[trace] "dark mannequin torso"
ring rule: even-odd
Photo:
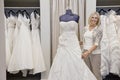
[[[62,21],[66,22],[70,21],[74,21],[78,23],[79,19],[79,16],[75,14],[74,15],[70,9],[69,9],[65,11],[67,12],[63,15],[61,16],[60,16],[59,20]]]

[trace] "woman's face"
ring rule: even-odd
[[[91,15],[90,25],[92,25],[96,26],[98,22],[98,17],[95,13],[92,17]]]

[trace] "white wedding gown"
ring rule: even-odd
[[[109,74],[110,68],[109,69],[110,63],[110,51],[109,46],[110,48],[109,41],[107,34],[107,24],[109,24],[109,20],[107,16],[101,15],[101,25],[103,29],[103,35],[101,41],[101,75],[104,77]]]
[[[40,22],[40,17],[37,13],[36,15],[36,19],[34,16],[34,13],[31,13],[31,18],[32,32],[31,30],[32,34],[32,46],[33,56],[33,60],[34,66],[32,74],[33,73],[34,74],[42,72],[46,70],[45,65],[43,54],[40,41],[40,34],[39,30]]]
[[[12,55],[9,63],[8,70],[8,71],[12,73],[14,72],[18,72],[20,70],[24,70],[33,69],[33,60],[32,47],[31,36],[30,31],[30,27],[29,25],[30,19],[27,19],[25,15],[24,17],[20,14],[19,13],[18,19],[19,23],[20,21],[21,23],[19,30],[19,34],[17,31],[17,38],[15,38],[15,41]]]
[[[112,11],[110,15],[109,13],[105,18],[105,16],[100,18],[103,19],[100,21],[102,21],[101,23],[103,27],[103,36],[101,42],[101,75],[104,77],[110,73],[112,73],[116,75],[120,76],[120,38],[119,40],[120,36],[119,37],[120,33],[119,24],[120,17],[115,14],[116,13]]]
[[[89,69],[82,58],[81,59],[81,55],[82,53],[80,48],[78,39],[76,33],[75,28],[79,26],[78,25],[75,21],[71,21],[67,22],[60,22],[61,27],[60,28],[61,31],[59,39],[59,44],[57,49],[57,53],[55,57],[52,65],[51,68],[49,75],[48,80],[97,80],[90,70]]]
[[[12,54],[13,49],[13,45],[14,35],[13,37],[16,23],[16,18],[15,17],[11,15],[11,16],[5,19],[5,34],[6,38],[5,36],[6,40],[6,65],[8,69],[9,62]]]
[[[107,32],[109,40],[110,50],[110,60],[111,58],[110,62],[111,60],[110,69],[111,74],[112,73],[120,76],[120,43],[119,39],[118,28],[116,28],[120,26],[117,26],[115,22],[116,22],[116,18],[114,14],[111,14],[109,17],[110,22],[108,26],[107,24],[107,29],[108,31]]]

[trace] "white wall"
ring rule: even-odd
[[[51,54],[50,41],[51,43],[50,35],[51,37],[50,32],[50,0],[40,0],[40,8],[41,22],[41,43],[44,55],[46,65],[47,69],[47,71],[42,73],[41,78],[43,79],[41,80],[46,79],[47,79],[49,73],[50,67],[50,58]]]
[[[1,18],[0,23],[0,80],[6,80],[6,72],[5,59],[5,32],[4,28],[5,30],[4,25],[4,0],[0,0],[0,20]]]
[[[88,23],[88,19],[91,13],[95,12],[96,10],[96,0],[86,0],[86,26]]]

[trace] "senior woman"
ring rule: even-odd
[[[89,25],[85,27],[85,31],[83,37],[83,52],[82,57],[85,61],[85,62],[90,69],[96,77],[98,80],[102,80],[102,79],[100,71],[101,61],[101,56],[100,43],[102,36],[102,30],[99,26],[100,22],[100,17],[99,13],[95,12],[91,14],[88,21]]]

